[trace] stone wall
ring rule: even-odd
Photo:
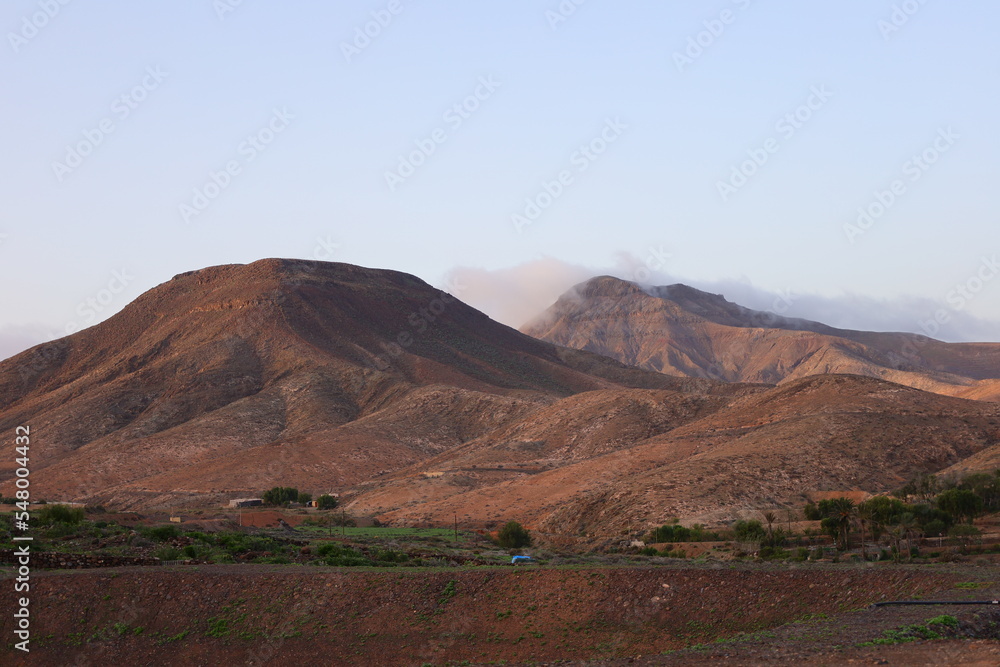
[[[131,566],[157,566],[161,564],[160,559],[148,557],[133,557],[86,554],[70,554],[55,552],[41,552],[31,551],[29,567],[43,569],[74,569]],[[11,564],[20,564],[14,550],[0,550],[0,563]]]

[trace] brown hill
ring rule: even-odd
[[[538,319],[522,328],[523,332],[547,341],[616,358],[623,363],[676,376],[704,377],[733,382],[779,383],[798,378],[827,373],[847,373],[879,378],[941,394],[984,400],[1000,400],[1000,343],[952,344],[913,334],[864,332],[838,329],[816,322],[747,309],[723,298],[682,285],[647,288],[606,275],[588,281],[567,292]]]
[[[530,430],[540,412],[427,462],[432,470],[412,468],[388,479],[360,487],[350,503],[360,511],[384,512],[383,518],[408,523],[431,521],[456,514],[473,523],[519,519],[547,532],[569,535],[586,534],[609,538],[628,528],[656,525],[673,516],[708,523],[726,522],[742,515],[757,517],[757,507],[800,507],[814,493],[826,491],[885,492],[921,472],[935,472],[973,455],[1000,447],[1000,405],[945,397],[870,378],[842,375],[825,375],[796,380],[770,390],[747,392],[720,407],[688,400],[686,409],[654,422],[650,435],[619,426],[612,437],[616,419],[599,392],[579,395],[553,405],[564,409],[560,419],[547,418],[548,434]],[[593,424],[598,442],[616,442],[616,446],[580,458],[559,437],[563,423],[576,435],[578,423]],[[616,396],[618,413],[659,401],[662,407],[678,404],[677,397],[645,391],[628,402]],[[527,431],[533,439],[551,434],[552,440],[512,440],[507,434]],[[486,468],[499,458],[509,462],[501,471]],[[576,436],[584,450],[590,447],[586,431]]]
[[[146,293],[107,322],[0,363],[0,429],[28,423],[32,428],[31,477],[34,498],[81,500],[129,509],[216,503],[281,484],[313,492],[341,491],[349,509],[399,523],[465,521],[484,524],[514,517],[550,533],[607,535],[677,516],[705,521],[726,521],[750,507],[800,502],[806,493],[851,489],[867,492],[889,489],[919,472],[934,472],[993,449],[1000,440],[1000,405],[931,394],[876,379],[843,375],[785,378],[779,387],[676,376],[639,369],[587,351],[560,347],[503,326],[413,276],[346,265],[290,260],[266,260],[182,274]],[[13,460],[0,463],[0,493],[12,494]],[[733,318],[723,303],[713,319]],[[750,330],[702,319],[714,326]]]
[[[31,458],[34,495],[136,506],[164,505],[259,492],[272,484],[293,483],[315,490],[339,489],[440,453],[580,391],[631,387],[731,393],[711,382],[676,379],[623,366],[616,361],[543,343],[502,325],[411,275],[340,264],[286,260],[264,260],[247,265],[220,266],[180,275],[141,296],[114,317],[90,329],[38,347],[0,363],[0,430],[28,423],[35,435]],[[1,490],[10,493],[13,461],[0,462]]]

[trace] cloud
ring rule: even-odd
[[[645,259],[626,253],[619,253],[613,266],[591,267],[568,263],[549,257],[498,270],[457,267],[448,274],[449,281],[462,288],[456,296],[496,320],[516,328],[539,316],[564,293],[577,284],[599,275],[610,275],[642,284],[659,286],[680,283],[714,294],[721,294],[728,300],[748,308],[816,321],[838,328],[868,331],[887,331],[915,333],[953,342],[980,341],[996,341],[1000,323],[980,318],[967,311],[953,309],[943,302],[924,297],[906,296],[888,299],[850,293],[836,296],[826,296],[789,290],[778,292],[755,286],[747,278],[716,281],[686,280],[661,270],[666,255],[651,248]],[[947,312],[947,322],[939,325],[934,322],[935,313]]]
[[[516,328],[543,312],[557,300],[559,296],[574,285],[587,280],[595,275],[591,269],[550,258],[543,258],[505,269],[493,270],[465,267],[458,267],[450,271],[445,282],[452,286],[451,292],[459,299],[485,313],[495,320]]]

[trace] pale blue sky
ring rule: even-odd
[[[3,152],[0,161],[0,270],[5,308],[0,316],[0,356],[104,317],[144,291],[182,271],[273,256],[325,258],[411,272],[436,285],[471,268],[481,277],[510,278],[512,267],[546,258],[554,276],[536,281],[547,299],[579,272],[625,271],[622,256],[645,258],[650,247],[665,247],[671,259],[653,276],[720,290],[765,308],[771,292],[792,290],[801,296],[790,312],[846,326],[916,330],[940,306],[950,314],[941,338],[1000,340],[1000,283],[982,263],[1000,251],[997,157],[1000,153],[998,4],[985,1],[850,0],[830,4],[752,0],[696,2],[586,0],[567,20],[550,25],[560,2],[272,2],[245,0],[219,18],[220,1],[98,3],[8,0],[0,10]],[[519,232],[511,221],[564,170],[569,177],[559,196]],[[443,140],[410,176],[390,189],[384,174],[433,135]],[[765,146],[778,147],[742,186],[722,197],[718,183]],[[182,211],[230,160],[238,172],[202,212]],[[896,180],[902,194],[866,229],[844,230]],[[374,12],[392,17],[366,47],[346,58],[343,50]],[[113,129],[73,168],[62,168],[70,148],[97,136],[102,123]],[[491,309],[479,284],[460,296],[517,326],[512,309]],[[602,134],[616,139],[591,161],[576,151]],[[878,22],[892,19],[894,4],[914,12],[890,34]],[[915,172],[906,161],[928,149],[937,162]],[[679,67],[676,55],[700,38],[705,46]],[[479,90],[464,118],[445,112]],[[778,122],[800,110],[794,134]],[[244,141],[257,133],[270,142],[259,150]],[[956,300],[953,290],[960,284],[976,289]],[[331,254],[319,239],[339,245]]]

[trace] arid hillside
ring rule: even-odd
[[[273,484],[290,483],[315,491],[338,490],[439,454],[581,391],[638,388],[730,394],[735,388],[705,380],[684,380],[627,367],[613,360],[541,342],[500,324],[411,275],[341,264],[274,259],[184,273],[144,294],[114,317],[90,329],[37,347],[0,363],[0,428],[11,433],[16,425],[29,424],[34,435],[31,453],[32,486],[36,498],[89,501],[124,507],[165,506],[257,493]],[[1,489],[11,495],[12,458],[0,463]]]
[[[398,524],[450,524],[456,516],[467,525],[487,526],[518,518],[542,534],[605,537],[677,517],[709,523],[725,523],[753,508],[795,506],[814,493],[852,490],[863,494],[889,490],[917,474],[957,465],[992,465],[1000,440],[1000,404],[945,396],[862,375],[789,373],[779,385],[684,376],[631,367],[588,350],[561,347],[508,328],[411,275],[342,264],[275,259],[185,273],[151,290],[104,323],[0,362],[0,429],[31,425],[31,486],[36,499],[88,502],[118,509],[147,509],[218,504],[281,484],[318,494],[338,491],[347,511]],[[862,344],[821,333],[731,325],[742,311],[718,299],[702,307],[705,317],[676,316],[702,327],[699,340],[711,350],[713,334],[800,336]],[[619,301],[677,315],[682,307],[664,299],[645,300],[629,283],[599,279],[588,284],[596,290],[594,323]],[[944,345],[936,357],[972,373],[974,363]],[[0,463],[0,494],[13,494],[13,459]],[[770,366],[761,357],[756,379],[777,379],[778,357]],[[594,340],[616,340],[610,329],[593,329]]]
[[[607,539],[627,529],[662,524],[672,517],[709,524],[724,523],[740,517],[755,518],[760,507],[799,507],[816,493],[832,491],[886,492],[920,473],[935,473],[975,455],[985,456],[1000,447],[1000,405],[946,397],[871,378],[845,375],[822,375],[795,380],[772,389],[751,391],[730,399],[679,399],[664,393],[646,392],[608,404],[599,391],[578,395],[448,452],[399,473],[357,487],[348,500],[357,511],[379,513],[386,520],[404,523],[432,522],[454,515],[471,524],[519,519],[546,533]],[[649,432],[638,431],[624,415],[645,410]],[[594,442],[609,444],[596,450]]]
[[[723,296],[706,293],[683,285],[647,288],[605,275],[575,286],[535,321],[522,328],[525,333],[561,345],[605,355],[634,366],[677,376],[710,378],[733,382],[779,383],[803,377],[827,373],[847,373],[879,378],[936,393],[982,400],[1000,401],[1000,343],[950,344],[914,334],[865,332],[838,329],[815,322],[751,310],[727,301]]]

